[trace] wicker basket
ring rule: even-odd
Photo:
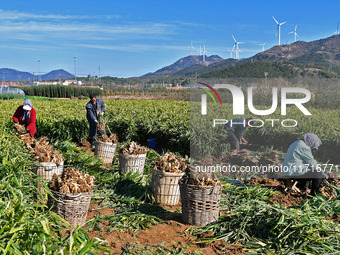
[[[120,173],[122,173],[133,172],[131,173],[139,172],[140,175],[144,174],[143,173],[146,158],[146,154],[132,155],[119,154],[119,169]]]
[[[182,177],[184,173],[174,173],[166,172],[158,170],[153,170],[152,173],[151,188],[156,201],[156,203],[160,204],[169,205],[174,205],[178,204],[180,196],[179,183],[180,178]]]
[[[200,186],[183,184],[181,179],[180,184],[180,192],[182,204],[182,219],[184,223],[199,226],[203,226],[217,221],[219,216],[219,206],[221,194],[221,184],[214,186]]]
[[[63,172],[64,165],[64,161],[57,165],[56,163],[50,162],[37,162],[34,168],[33,167],[33,171],[37,176],[41,180],[36,183],[38,189],[42,194],[44,197],[45,193],[42,184],[52,180],[54,174],[61,175]]]
[[[93,192],[89,192],[74,194],[63,194],[55,191],[51,191],[55,199],[49,195],[48,202],[48,207],[53,209],[51,210],[56,213],[64,219],[71,225],[72,229],[75,229],[77,225],[83,225],[86,221],[87,215],[89,208]]]
[[[54,174],[61,175],[63,172],[64,162],[61,162],[58,166],[56,163],[52,162],[38,162],[35,168],[34,167],[34,171],[39,178],[40,176],[42,180],[52,180]]]
[[[99,141],[95,141],[95,150],[94,154],[95,156],[103,159],[103,163],[106,164],[112,164],[113,159],[117,144],[107,143],[106,143]]]

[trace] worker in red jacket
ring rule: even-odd
[[[30,133],[31,137],[35,137],[34,136],[36,132],[36,113],[32,106],[32,104],[31,100],[27,99],[26,99],[23,105],[19,106],[13,116],[13,121],[17,124],[25,125],[26,131]]]

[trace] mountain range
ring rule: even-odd
[[[28,72],[24,72],[12,69],[6,68],[0,68],[0,80],[9,81],[31,81],[40,79],[40,75],[34,75]],[[57,69],[59,70],[54,70],[41,76],[41,80],[50,80],[69,79],[74,78],[74,75],[62,69]]]
[[[240,74],[239,69],[246,67],[254,72],[242,75],[250,75],[254,74],[263,76],[263,67],[274,71],[270,74],[280,75],[284,74],[276,71],[279,69],[286,68],[294,69],[294,75],[318,75],[320,72],[325,75],[332,76],[340,76],[340,34],[327,38],[309,42],[300,41],[287,45],[275,46],[263,52],[257,54],[251,57],[237,60],[231,58],[227,59],[223,59],[216,55],[209,57],[206,58],[206,62],[202,61],[202,56],[190,56],[183,58],[168,66],[160,69],[153,73],[149,73],[139,78],[182,77],[192,77],[196,75],[203,77],[213,77],[217,78],[221,77],[229,77],[231,72],[237,70],[237,73]],[[212,57],[214,61],[207,61]],[[289,75],[293,75],[291,71]]]

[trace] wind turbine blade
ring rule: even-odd
[[[238,44],[241,44],[245,42],[243,42],[238,42]]]
[[[295,33],[294,32],[296,31],[292,31],[287,34]]]
[[[297,29],[297,24],[295,27],[295,32]]]
[[[284,23],[280,23],[279,26],[280,26],[286,23],[287,22],[282,22]]]
[[[275,16],[272,16],[272,17],[277,24],[279,25],[278,21],[273,17]]]
[[[294,34],[298,37],[300,36],[296,33]]]
[[[237,42],[234,36],[232,35],[233,38],[235,42]]]

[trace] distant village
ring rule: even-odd
[[[24,83],[16,81],[0,81],[0,86],[10,87],[14,86],[18,87],[17,86],[38,85],[64,85],[69,86],[67,85],[79,86],[83,85],[83,82],[81,80],[77,80],[73,79],[63,80],[59,79],[59,81],[40,81],[26,82]]]

